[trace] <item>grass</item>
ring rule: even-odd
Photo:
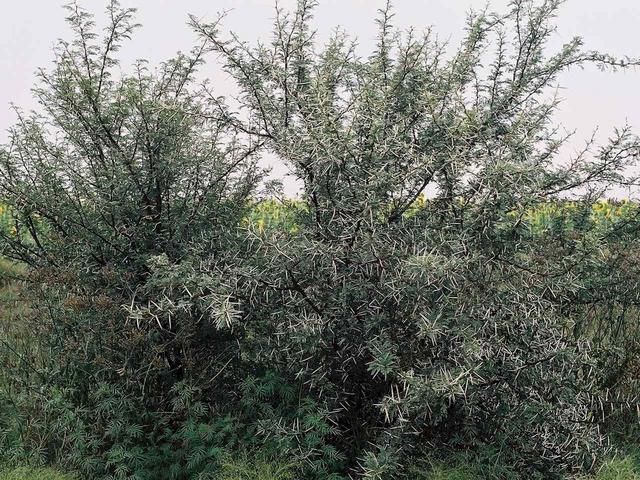
[[[295,476],[290,465],[258,461],[251,461],[244,457],[240,459],[232,460],[223,464],[220,474],[214,480],[295,480]],[[78,478],[51,468],[31,467],[19,467],[17,468],[0,470],[0,480],[78,480]]]
[[[615,458],[608,461],[603,464],[595,476],[595,480],[640,480],[640,458],[636,455],[627,455],[621,457]]]
[[[293,465],[249,459],[246,457],[240,457],[224,463],[221,470],[218,480],[295,480],[295,476],[293,472]]]
[[[24,275],[24,268],[14,263],[0,257],[0,318],[5,324],[25,313],[25,305],[21,300],[19,295],[21,284],[15,280]]]
[[[37,355],[37,329],[27,321],[30,309],[21,292],[24,287],[24,282],[17,280],[23,277],[25,272],[24,267],[0,258],[0,361],[6,362],[2,365],[6,368],[16,368],[20,366],[24,366],[25,362],[32,362]],[[2,369],[0,369],[0,387],[4,377]],[[28,354],[28,360],[23,354]],[[31,325],[27,329],[25,325]]]
[[[4,470],[0,472],[0,479],[3,480],[77,480],[75,477],[61,473],[56,470],[49,468],[18,467],[10,470]]]
[[[434,461],[421,462],[411,470],[409,478],[413,480],[522,480],[530,477],[523,477],[514,470],[492,463],[474,463],[462,457],[456,461],[449,463]],[[604,462],[597,471],[588,475],[562,477],[566,480],[640,480],[640,451],[637,451],[614,457]],[[491,461],[487,457],[486,461]]]

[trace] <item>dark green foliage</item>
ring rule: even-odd
[[[300,392],[273,373],[268,373],[263,378],[248,377],[243,386],[242,407],[249,419],[256,419],[250,422],[252,433],[265,440],[262,446],[262,452],[273,458],[281,456],[300,465],[304,465],[309,474],[322,479],[336,479],[340,477],[329,475],[343,464],[344,457],[331,443],[333,439],[339,433],[336,427],[330,423],[330,413],[310,398],[301,397]]]
[[[21,116],[0,156],[0,191],[10,223],[0,230],[2,254],[23,264],[21,297],[30,305],[19,313],[23,334],[3,325],[0,359],[7,367],[0,378],[0,461],[62,464],[90,478],[141,480],[402,478],[419,457],[470,459],[479,466],[450,474],[506,478],[518,471],[527,478],[553,478],[594,468],[609,447],[605,427],[630,418],[637,386],[630,377],[637,340],[617,341],[633,333],[637,299],[637,208],[611,219],[598,201],[611,186],[637,183],[624,173],[639,159],[639,140],[623,127],[601,150],[589,146],[566,163],[555,162],[565,138],[551,121],[559,102],[550,93],[562,71],[592,62],[603,68],[624,68],[637,63],[583,50],[578,38],[552,53],[547,47],[559,1],[513,1],[506,13],[470,15],[465,40],[450,57],[433,37],[395,32],[390,6],[380,11],[378,44],[369,57],[359,58],[347,36],[339,33],[317,52],[310,23],[315,2],[302,0],[293,14],[278,12],[272,43],[255,47],[221,37],[219,25],[191,21],[203,45],[152,70],[139,62],[133,74],[118,74],[116,52],[135,29],[131,10],[109,3],[110,26],[101,42],[93,32],[91,16],[75,6],[68,7],[75,40],[59,44],[54,69],[42,72],[35,92],[41,113]],[[300,201],[277,201],[259,196],[264,174],[255,164],[258,153],[269,151],[284,161],[303,185]],[[194,72],[210,51],[218,54],[240,89],[239,106],[231,108],[209,85],[194,85]]]

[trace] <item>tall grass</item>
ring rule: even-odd
[[[78,480],[76,477],[62,473],[56,470],[48,468],[20,467],[2,471],[0,468],[0,479],[3,480]]]

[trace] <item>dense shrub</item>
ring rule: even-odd
[[[261,250],[251,277],[243,321],[260,329],[264,357],[311,395],[324,399],[341,433],[338,441],[350,460],[368,479],[393,476],[408,453],[426,444],[466,449],[488,443],[511,455],[510,463],[551,476],[566,468],[589,467],[602,440],[593,421],[593,397],[598,394],[594,357],[584,336],[569,336],[566,329],[579,316],[568,308],[578,295],[592,295],[594,285],[581,274],[599,264],[597,259],[605,233],[592,222],[582,222],[579,229],[553,229],[539,236],[526,227],[525,215],[539,205],[569,197],[584,211],[614,183],[626,182],[622,172],[638,158],[638,140],[623,128],[600,151],[585,151],[566,166],[552,162],[565,138],[559,135],[550,119],[559,102],[547,90],[568,67],[592,62],[621,68],[628,63],[594,52],[582,52],[580,38],[571,41],[554,54],[545,49],[559,2],[513,2],[506,16],[479,14],[470,18],[462,46],[449,58],[431,36],[401,35],[393,29],[390,8],[380,12],[377,48],[368,58],[357,57],[347,36],[339,32],[322,51],[316,52],[309,23],[315,2],[301,1],[295,15],[279,15],[272,45],[252,48],[234,38],[224,39],[217,24],[193,23],[242,88],[246,121],[229,115],[243,129],[265,139],[266,147],[286,161],[304,185],[302,196],[308,208],[298,214],[296,235],[267,232],[255,238]],[[426,191],[433,197],[421,211],[405,215]]]
[[[477,474],[506,478],[515,470],[530,478],[556,478],[566,472],[592,469],[609,444],[601,427],[611,415],[609,392],[624,375],[612,375],[633,351],[610,345],[614,335],[595,336],[596,319],[610,325],[616,312],[636,306],[636,261],[624,250],[635,243],[638,210],[628,206],[612,217],[599,201],[612,186],[636,182],[624,174],[639,158],[639,142],[626,127],[600,149],[588,147],[565,165],[554,161],[566,140],[551,121],[559,101],[549,93],[564,70],[589,63],[620,69],[637,63],[583,50],[580,38],[549,54],[547,43],[560,1],[514,1],[505,15],[484,13],[470,17],[464,42],[450,57],[432,36],[400,35],[393,27],[390,6],[380,11],[377,49],[367,58],[358,57],[345,34],[337,34],[318,52],[310,22],[315,2],[302,0],[293,14],[278,12],[272,44],[255,46],[221,36],[219,24],[191,23],[204,42],[190,54],[177,56],[153,72],[141,61],[131,74],[118,74],[116,52],[135,29],[132,10],[109,3],[110,28],[100,42],[90,15],[74,5],[68,9],[75,40],[59,44],[53,70],[42,72],[35,92],[42,110],[34,115],[22,114],[0,156],[0,190],[9,225],[0,231],[2,254],[25,265],[22,294],[30,305],[20,316],[30,339],[2,350],[2,361],[18,367],[1,373],[0,460],[62,463],[91,478],[128,479],[283,478],[402,478],[415,458],[463,452],[472,459],[492,450],[505,468]],[[257,155],[268,150],[284,160],[303,185],[299,201],[263,199]],[[208,86],[194,85],[194,72],[209,52],[217,53],[240,89],[239,106],[231,107]]]
[[[103,39],[97,37],[91,16],[75,5],[67,7],[75,39],[58,45],[53,69],[39,72],[40,81],[34,92],[41,109],[31,116],[18,111],[19,121],[11,131],[9,144],[0,154],[0,195],[4,198],[3,215],[9,216],[9,228],[2,228],[2,255],[26,265],[24,296],[32,307],[23,320],[28,337],[37,332],[37,342],[13,342],[15,349],[2,351],[3,362],[21,367],[18,372],[2,371],[8,388],[2,390],[4,443],[0,456],[15,458],[35,456],[46,461],[60,459],[91,474],[110,474],[117,478],[157,478],[200,474],[219,465],[205,460],[218,454],[216,448],[203,440],[191,440],[197,425],[214,430],[224,417],[201,420],[206,411],[231,401],[246,373],[237,366],[246,361],[225,321],[235,319],[234,279],[228,270],[245,248],[237,227],[246,215],[262,173],[255,162],[256,143],[217,115],[217,100],[207,89],[194,86],[194,75],[201,62],[202,49],[170,59],[154,72],[143,61],[136,64],[131,74],[121,74],[116,54],[135,29],[131,11],[112,1],[107,12],[111,22]],[[188,282],[192,275],[158,278],[168,261],[189,266],[207,263],[207,276]],[[191,383],[202,387],[207,404],[197,411],[174,407]],[[192,303],[172,304],[172,289],[191,289]],[[141,320],[125,304],[153,315],[154,307],[163,314]],[[176,455],[158,461],[165,449]]]

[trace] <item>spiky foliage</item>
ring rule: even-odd
[[[593,365],[588,343],[567,334],[566,305],[589,286],[580,276],[597,247],[596,234],[587,226],[575,236],[557,235],[550,244],[531,234],[523,217],[539,204],[569,196],[588,206],[611,185],[635,183],[621,173],[638,158],[638,140],[624,127],[600,151],[589,146],[568,162],[555,162],[567,139],[550,120],[560,101],[552,92],[561,72],[591,62],[602,68],[623,68],[634,62],[583,50],[579,37],[552,53],[547,47],[559,1],[513,1],[504,16],[482,12],[469,17],[465,39],[451,57],[430,32],[401,35],[393,28],[390,6],[380,11],[377,49],[362,59],[346,35],[338,32],[320,52],[315,49],[310,21],[315,2],[302,0],[293,14],[279,12],[271,43],[255,47],[221,34],[219,25],[191,21],[239,84],[246,116],[241,117],[222,104],[219,111],[240,129],[262,139],[267,147],[285,161],[304,185],[302,196],[309,209],[297,213],[297,233],[267,232],[254,238],[261,254],[246,279],[250,295],[242,306],[244,323],[254,325],[263,340],[260,355],[308,394],[325,401],[340,432],[340,447],[364,478],[388,478],[399,472],[403,457],[421,445],[463,447],[490,443],[510,454],[515,465],[552,475],[563,469],[590,465],[601,442],[590,411],[595,376],[587,375]],[[434,198],[420,212],[404,215],[425,191]]]
[[[115,0],[108,3],[106,32],[98,36],[91,15],[75,4],[66,6],[74,39],[57,44],[53,68],[39,71],[39,81],[33,92],[40,105],[37,112],[26,114],[18,110],[18,122],[11,130],[8,144],[0,151],[0,195],[5,201],[1,214],[9,217],[9,227],[0,230],[1,254],[29,267],[23,277],[31,283],[21,292],[31,305],[23,317],[24,339],[1,351],[3,365],[17,368],[2,371],[1,457],[13,461],[31,455],[43,461],[61,460],[84,470],[85,474],[109,475],[113,478],[183,478],[216,469],[216,446],[199,439],[201,434],[213,439],[215,427],[189,410],[173,408],[179,386],[201,385],[209,399],[205,410],[240,390],[237,365],[243,361],[229,328],[234,312],[228,286],[234,282],[225,273],[244,247],[237,229],[262,174],[253,157],[258,144],[217,114],[216,99],[193,82],[202,60],[203,47],[176,56],[154,70],[141,61],[132,68],[118,65],[118,52],[136,29],[133,9],[123,8]],[[201,256],[207,259],[208,274],[201,284],[190,283],[191,276],[158,278],[167,262],[197,265]],[[172,304],[174,289],[191,293],[192,303]],[[157,458],[163,447],[171,451],[177,473]],[[0,333],[0,339],[14,338],[15,323]],[[133,316],[140,311],[151,313],[143,321]]]
[[[201,61],[202,48],[167,61],[154,73],[141,61],[137,63],[131,75],[120,75],[116,54],[135,28],[132,9],[123,9],[112,1],[108,10],[111,21],[104,38],[98,39],[93,30],[92,16],[75,5],[70,5],[68,21],[76,35],[74,41],[60,43],[56,50],[55,67],[50,71],[40,70],[40,83],[34,90],[41,111],[29,116],[18,111],[19,122],[10,132],[10,142],[2,157],[2,197],[6,198],[16,231],[26,235],[17,239],[4,236],[3,255],[37,266],[76,265],[76,275],[88,273],[91,282],[99,284],[93,272],[118,268],[118,272],[141,275],[148,271],[145,260],[155,252],[180,257],[184,249],[203,236],[215,236],[209,241],[217,242],[224,228],[210,228],[212,222],[221,227],[226,223],[235,224],[243,208],[238,208],[252,191],[260,174],[251,158],[256,146],[243,141],[231,126],[215,114],[214,101],[204,91],[193,88],[193,77]]]
[[[2,349],[2,360],[20,368],[1,372],[0,459],[15,463],[26,458],[67,463],[87,475],[116,479],[198,479],[261,473],[315,479],[352,477],[373,479],[402,478],[415,458],[426,451],[436,459],[458,449],[473,457],[492,450],[505,466],[503,472],[521,471],[529,478],[554,478],[566,471],[592,468],[606,441],[598,427],[610,403],[609,358],[621,359],[604,342],[595,356],[592,312],[627,312],[634,301],[636,268],[623,246],[634,245],[638,209],[631,208],[612,221],[599,200],[611,185],[636,185],[625,172],[637,162],[639,142],[625,126],[600,150],[590,143],[567,162],[557,156],[567,139],[551,121],[559,102],[552,89],[565,69],[592,63],[604,68],[623,68],[638,63],[584,50],[578,38],[551,54],[546,47],[560,1],[514,0],[503,16],[486,12],[470,16],[464,41],[452,54],[430,34],[396,33],[389,5],[380,12],[377,47],[363,59],[345,34],[338,33],[318,52],[310,24],[315,2],[303,0],[291,15],[278,10],[271,44],[254,46],[221,36],[219,24],[192,23],[204,42],[189,55],[180,55],[153,72],[141,62],[131,74],[118,75],[115,53],[134,30],[133,11],[109,3],[111,23],[102,42],[95,35],[90,15],[71,5],[68,19],[77,37],[59,46],[53,71],[43,73],[35,93],[42,106],[40,114],[21,115],[7,147],[0,152],[0,190],[13,228],[1,229],[3,254],[26,263],[32,305],[23,313],[38,348]],[[253,195],[261,176],[253,158],[258,151],[269,151],[285,161],[303,185],[300,201],[267,202]],[[208,52],[216,52],[240,89],[239,106],[232,108],[208,86],[194,87],[193,74]],[[228,463],[228,448],[256,458],[255,468]],[[283,455],[292,469],[275,467]]]

